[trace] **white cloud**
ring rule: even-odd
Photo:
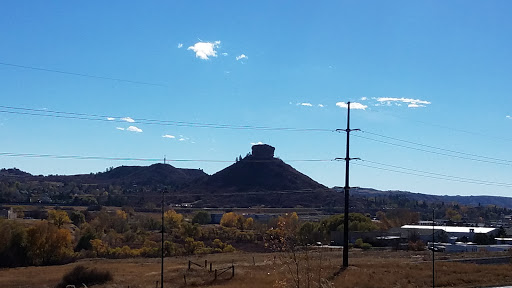
[[[263,142],[259,141],[260,142],[250,143],[252,145],[260,145],[265,144]]]
[[[507,114],[506,118],[511,119],[512,119],[512,116],[508,115]]]
[[[118,130],[124,131],[126,129],[121,127],[116,127],[117,131]]]
[[[111,117],[107,117],[107,120],[112,121],[116,119],[116,118]]]
[[[228,56],[228,53],[225,52],[220,54],[224,55],[222,56]]]
[[[322,108],[326,106],[322,104],[317,104],[319,105],[317,106]]]
[[[367,97],[363,97],[359,100],[364,101],[368,100],[367,99]]]
[[[177,47],[178,48],[182,48],[183,46],[182,42],[181,44],[180,42]]]
[[[187,139],[183,138],[180,138],[179,141],[185,141]]]
[[[130,123],[134,123],[136,121],[129,117],[124,117],[120,119],[122,120]]]
[[[213,42],[198,42],[194,44],[194,45],[187,48],[187,50],[193,50],[196,54],[196,58],[201,58],[199,59],[208,60],[210,56],[211,57],[217,57],[217,52],[215,49],[219,47],[221,42],[222,41],[215,41]]]
[[[128,126],[130,127],[126,128],[126,131],[136,132],[139,133],[143,132],[143,130],[135,126]]]
[[[248,56],[244,55],[246,54],[242,54],[236,57],[237,62],[239,60],[245,59],[248,59]]]
[[[297,103],[297,105],[304,106],[312,107],[313,105],[311,103],[303,102],[301,103]]]
[[[401,103],[407,103],[409,108],[427,107],[425,105],[431,104],[431,102],[419,99],[405,98],[381,97],[376,99],[379,102],[383,104],[386,103],[389,107],[393,102],[395,105],[399,105]]]
[[[359,103],[355,102],[351,102],[350,108],[353,109],[357,109],[364,110],[369,106]],[[344,102],[337,102],[336,105],[337,106],[341,108],[348,108],[348,104]]]
[[[162,136],[164,138],[168,138],[172,139],[176,138],[176,137],[172,135],[167,134]]]
[[[412,103],[410,104],[408,104],[409,109],[410,108],[414,108],[425,107],[427,106],[419,104]]]

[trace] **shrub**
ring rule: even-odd
[[[363,238],[359,238],[355,241],[354,246],[354,247],[361,248],[362,248],[362,246],[364,243],[362,239]]]
[[[55,288],[64,288],[68,285],[74,285],[77,287],[83,284],[88,286],[98,284],[102,284],[109,281],[113,281],[113,277],[110,271],[99,271],[95,268],[91,269],[87,268],[82,265],[76,266],[70,271],[64,275],[60,283]]]
[[[369,250],[372,246],[371,244],[367,243],[362,243],[360,247],[361,249],[365,250]]]
[[[236,250],[233,246],[228,244],[229,245],[226,245],[223,249],[223,251],[224,253],[235,252]]]

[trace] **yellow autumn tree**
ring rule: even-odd
[[[71,221],[67,213],[67,212],[60,210],[51,210],[49,211],[48,212],[48,220],[58,227],[59,228],[61,228],[64,224],[68,224],[72,222]]]
[[[46,221],[42,221],[27,229],[27,254],[32,264],[39,265],[57,264],[65,260],[73,254],[71,234],[68,229],[61,229],[51,224]]]
[[[239,219],[241,216],[233,212],[228,212],[223,215],[220,222],[220,225],[226,227],[237,227],[237,226]]]
[[[164,218],[166,229],[174,230],[175,229],[179,229],[183,220],[183,215],[176,212],[177,211],[172,210],[169,210],[164,213]]]

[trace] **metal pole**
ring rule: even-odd
[[[164,276],[164,226],[165,228],[164,221],[164,189],[162,189],[162,194],[161,213],[161,238],[161,288],[163,288]]]
[[[435,287],[435,208],[433,208],[432,211],[432,287]]]
[[[350,158],[349,154],[350,120],[350,101],[347,104],[347,128],[346,132],[347,136],[346,145],[346,157],[345,159],[346,163],[345,184],[344,191],[345,195],[344,200],[345,200],[344,207],[344,237],[343,258],[343,267],[347,268],[349,264],[348,263],[349,238],[349,189],[350,191],[349,184],[349,166]]]

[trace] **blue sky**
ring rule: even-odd
[[[127,122],[120,118],[166,120],[190,122],[279,127],[336,129],[346,127],[346,111],[341,102],[353,102],[352,118],[352,126],[366,132],[353,132],[351,156],[363,158],[352,166],[350,185],[436,194],[488,195],[510,195],[512,185],[482,185],[460,182],[472,179],[511,184],[512,105],[511,3],[507,1],[277,1],[234,2],[230,1],[161,1],[130,3],[125,1],[45,2],[2,1],[0,5],[0,101],[3,106],[100,115],[116,118],[112,121],[96,121],[25,115],[0,112],[0,152],[118,157],[185,159],[231,160],[250,151],[251,143],[264,142],[276,147],[276,155],[284,160],[329,159],[345,156],[345,135],[333,132],[279,131],[220,129],[147,124],[143,121]],[[125,165],[147,165],[151,162],[9,157],[0,157],[0,167],[16,167],[34,174],[71,174],[103,171],[106,167]],[[344,163],[334,162],[290,162],[295,168],[327,186],[344,186]],[[203,169],[212,175],[230,163],[183,162],[171,164],[177,167]],[[10,64],[157,84],[150,85],[48,72],[5,65]],[[454,182],[366,167],[360,164],[418,174],[410,169],[458,177]],[[463,153],[453,153],[377,136],[382,135]],[[403,145],[398,147],[367,138]],[[1,107],[1,111],[20,111]]]

